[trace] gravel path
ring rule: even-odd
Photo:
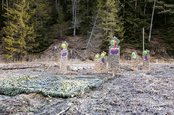
[[[72,115],[117,115],[115,114],[124,115],[173,115],[174,113],[174,65],[170,64],[153,64],[151,70],[147,72],[139,71],[136,72],[129,69],[129,66],[124,66],[120,75],[118,75],[105,83],[100,87],[81,96],[67,99],[62,99],[56,98],[46,97],[36,94],[25,94],[19,95],[14,97],[0,96],[0,112],[2,115],[15,114],[19,114],[24,115],[28,114],[33,115],[33,114],[40,115],[49,115],[47,114],[55,115],[59,113],[61,114]],[[18,73],[20,70],[14,70]]]

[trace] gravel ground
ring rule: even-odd
[[[150,71],[131,71],[130,67],[126,65],[122,66],[122,69],[120,74],[111,79],[106,82],[100,87],[89,92],[79,97],[64,99],[58,98],[44,97],[38,94],[24,94],[11,97],[0,95],[0,115],[9,115],[13,114],[28,115],[26,114],[33,115],[57,115],[61,114],[72,115],[117,115],[115,114],[122,115],[173,115],[174,113],[174,64],[151,64],[151,68]],[[48,71],[44,73],[42,69],[26,69],[24,70],[1,70],[2,74],[1,73],[0,78],[7,78],[4,76],[9,76],[13,77],[17,75],[18,76],[26,74],[35,75],[40,74],[49,74],[52,72]]]

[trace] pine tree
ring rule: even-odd
[[[158,0],[157,3],[156,9],[160,10],[158,12],[158,14],[174,14],[174,3],[173,5],[174,2],[169,0],[171,2],[167,2],[166,0]],[[172,2],[173,2],[173,3],[172,4]]]
[[[126,47],[127,45],[128,44],[133,45],[135,47],[142,47],[142,44],[139,43],[142,42],[142,28],[145,28],[145,32],[148,32],[149,30],[150,21],[153,4],[153,0],[149,3],[149,0],[137,1],[139,0],[128,0],[130,1],[124,0],[119,0],[121,1],[122,11],[121,9],[123,15],[123,19],[125,31],[125,34],[123,43]],[[147,38],[147,33],[145,33],[145,38]]]
[[[32,45],[31,45],[34,41],[34,30],[32,25],[30,25],[29,21],[31,17],[30,16],[28,13],[29,8],[29,4],[28,1],[24,0],[19,0],[17,4],[16,2],[13,7],[9,7],[6,11],[5,15],[6,19],[5,26],[3,29],[3,45],[4,49],[5,57],[9,59],[9,58],[14,60],[15,59],[19,60],[28,53],[26,51],[32,48]]]
[[[67,32],[69,25],[68,27],[68,23],[65,19],[65,15],[62,9],[63,8],[59,8],[57,13],[57,17],[55,17],[55,22],[56,22],[50,29],[49,34],[48,32],[49,36],[51,36],[53,38],[61,37],[65,36],[65,35]]]
[[[31,16],[30,24],[31,23],[32,23],[34,28],[35,36],[36,34],[35,39],[35,43],[34,47],[28,52],[40,52],[46,49],[52,41],[51,42],[50,36],[47,36],[50,34],[48,34],[50,30],[49,31],[50,27],[49,22],[51,19],[52,8],[50,3],[49,0],[33,0],[33,2],[30,2],[30,8],[29,13]]]
[[[105,37],[110,38],[114,36],[115,35],[117,35],[119,37],[123,37],[124,32],[123,23],[122,24],[121,19],[119,15],[119,4],[118,0],[110,0],[102,1],[100,0],[99,2],[99,6],[98,6],[100,10],[99,18],[101,19],[101,23],[100,26],[103,31],[104,31],[104,35]],[[110,39],[106,39],[108,40]]]
[[[119,38],[123,39],[124,31],[123,22],[122,24],[121,17],[119,15],[119,11],[120,11],[119,7],[119,3],[118,0],[98,0],[99,17],[98,20],[99,20],[99,24],[98,26],[100,29],[103,37],[102,38],[102,42],[101,49],[103,50],[107,50],[108,48],[109,41],[111,40],[113,36],[117,36]]]

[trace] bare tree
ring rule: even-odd
[[[153,10],[152,13],[151,22],[149,34],[149,38],[148,40],[150,43],[151,40],[151,36],[153,24],[154,14],[157,0],[154,0]]]
[[[96,25],[98,17],[99,11],[98,11],[97,15],[94,21],[94,22],[90,36],[88,41],[87,44],[86,48],[88,48],[89,45],[93,35]]]
[[[73,36],[77,35],[76,34],[76,22],[77,18],[76,20],[77,16],[77,0],[72,0],[72,7],[73,21]]]
[[[76,32],[77,26],[79,22],[78,17],[77,19],[77,15],[79,11],[79,6],[80,0],[72,0],[72,11],[73,19],[72,17],[73,25],[73,36],[76,36]]]
[[[146,13],[146,9],[147,5],[146,1],[147,3],[147,0],[145,0],[144,11],[144,16]]]

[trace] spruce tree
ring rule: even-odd
[[[127,46],[127,44],[133,45],[134,47],[141,48],[142,46],[142,44],[140,44],[142,41],[142,29],[144,26],[145,30],[145,38],[146,42],[145,43],[147,43],[147,35],[149,31],[150,22],[152,9],[153,7],[153,0],[150,3],[149,0],[140,1],[130,0],[128,1],[124,0],[120,0],[121,2],[122,9],[123,19],[125,31],[124,41],[123,42],[124,46]],[[148,44],[144,44],[146,45]]]
[[[107,39],[108,40],[115,35],[117,35],[119,37],[123,37],[124,31],[123,25],[121,21],[121,17],[119,15],[119,4],[118,0],[105,0],[107,1],[101,0],[97,0],[99,1],[99,5],[98,6],[100,10],[99,19],[100,17],[101,23],[99,26],[100,26],[104,33],[104,35]]]
[[[35,43],[34,48],[33,48],[28,52],[32,52],[32,53],[36,52],[40,52],[44,50],[49,46],[52,41],[50,38],[49,33],[51,29],[50,28],[50,23],[52,23],[51,20],[52,12],[52,8],[50,3],[52,3],[48,0],[33,0],[33,2],[30,2],[30,8],[29,13],[31,16],[31,23],[33,24],[34,30],[36,36],[35,37]]]
[[[34,41],[34,30],[32,25],[29,24],[30,16],[28,13],[29,7],[29,2],[26,0],[17,0],[19,1],[15,3],[13,7],[9,7],[6,11],[5,15],[6,19],[5,26],[3,29],[3,44],[5,57],[9,59],[15,59],[19,60],[20,59],[27,54],[27,50],[31,49],[32,48],[32,44]]]

